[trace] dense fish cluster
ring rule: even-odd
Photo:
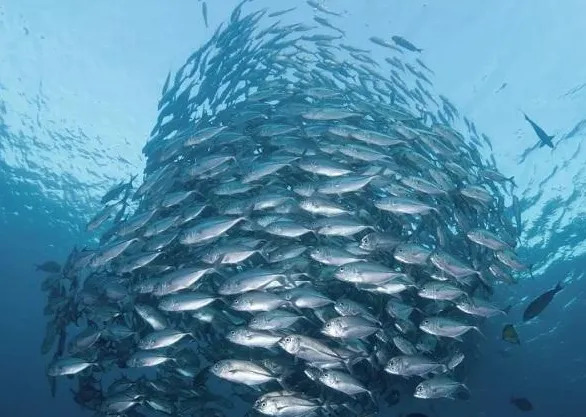
[[[99,243],[71,253],[63,268],[53,267],[43,286],[50,300],[45,313],[51,317],[42,352],[54,355],[47,372],[53,387],[60,376],[74,376],[75,401],[101,415],[222,415],[238,405],[267,416],[294,417],[312,414],[359,415],[394,403],[400,390],[421,399],[456,398],[468,395],[462,376],[468,343],[483,318],[505,313],[489,300],[496,284],[515,282],[514,272],[529,269],[514,254],[520,222],[505,205],[512,182],[481,156],[481,136],[462,133],[452,126],[460,116],[446,98],[431,94],[430,71],[417,56],[419,49],[399,36],[371,39],[373,46],[390,53],[383,68],[367,51],[345,44],[344,32],[330,21],[336,14],[309,0],[316,10],[315,25],[281,23],[286,12],[255,11],[245,14],[242,3],[208,41],[165,83],[158,120],[144,151],[147,163],[142,183],[122,182],[101,199],[105,206],[88,224],[88,230],[100,230]]]

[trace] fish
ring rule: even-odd
[[[202,14],[206,28],[208,28],[208,16],[207,3],[204,1],[202,4]]]
[[[483,299],[476,297],[471,296],[462,298],[456,302],[456,307],[461,311],[468,314],[481,317],[490,317],[495,316],[501,314],[506,315],[507,313]]]
[[[62,358],[55,361],[50,365],[48,369],[47,374],[52,377],[60,376],[75,375],[79,373],[92,366],[96,366],[96,363],[90,362],[80,358],[72,357],[65,357],[67,358]]]
[[[341,16],[339,13],[331,11],[325,8],[321,3],[316,0],[307,0],[307,4],[316,9],[324,13],[338,17]]]
[[[347,373],[335,370],[325,370],[319,375],[318,379],[322,384],[335,390],[343,393],[352,397],[362,393],[367,394],[372,397],[372,395],[368,389],[359,381]]]
[[[513,344],[521,344],[519,336],[513,324],[507,324],[503,327],[501,336],[502,340],[503,340]]]
[[[275,309],[264,312],[261,312],[255,315],[248,323],[248,327],[254,330],[280,330],[288,328],[304,317],[285,310]]]
[[[478,229],[472,229],[467,232],[467,237],[472,241],[480,245],[496,251],[501,251],[510,249],[510,245],[505,241],[490,231]]]
[[[369,38],[370,41],[380,46],[395,50],[401,50],[396,47],[396,46],[385,40],[379,37],[376,37],[374,36]]]
[[[519,397],[511,397],[510,402],[513,405],[518,409],[525,412],[528,411],[532,411],[534,408],[532,404],[527,398]]]
[[[447,398],[454,399],[457,392],[462,389],[469,391],[465,384],[459,382],[445,376],[438,376],[422,382],[416,387],[414,396],[417,398],[424,399]]]
[[[421,330],[432,335],[453,338],[460,341],[460,336],[466,333],[470,330],[475,330],[479,333],[482,334],[479,328],[475,326],[466,324],[450,318],[437,316],[435,317],[429,317],[424,319],[419,326]]]
[[[358,316],[346,316],[344,317],[338,317],[330,320],[325,323],[321,333],[331,337],[346,339],[361,339],[369,336],[380,329],[375,325],[371,321]]]
[[[61,272],[61,265],[58,263],[54,261],[47,261],[40,264],[35,264],[36,271],[40,271],[50,273],[57,274]]]
[[[391,358],[385,367],[385,372],[395,375],[399,375],[404,377],[417,376],[423,376],[433,372],[437,372],[442,373],[447,371],[447,367],[445,364],[439,363],[421,355],[404,355]]]
[[[145,351],[136,352],[127,360],[126,365],[131,368],[148,367],[152,367],[161,365],[173,359],[160,353]]]
[[[275,12],[270,13],[269,12],[268,17],[275,17],[283,15],[291,12],[292,11],[296,10],[296,6],[292,8],[286,9]]]
[[[139,341],[137,345],[140,349],[145,350],[150,350],[163,348],[171,346],[178,342],[190,333],[183,332],[173,329],[161,329],[163,330],[154,331],[148,334]]]
[[[413,215],[418,214],[423,215],[432,212],[437,212],[437,208],[416,200],[408,198],[394,197],[388,197],[375,202],[375,205],[378,209],[398,214],[409,214]]]
[[[321,407],[316,401],[299,397],[293,394],[288,394],[280,396],[273,396],[267,397],[266,395],[258,399],[254,404],[254,409],[264,415],[275,417],[291,417],[305,415],[309,414]]]
[[[283,337],[264,331],[260,331],[243,328],[236,328],[228,333],[226,337],[227,340],[235,344],[248,347],[259,347],[269,349],[277,345]]]
[[[401,36],[395,35],[393,37],[392,35],[392,40],[399,46],[407,50],[414,52],[422,52],[423,50],[415,46],[410,42]]]
[[[523,313],[523,321],[525,322],[530,320],[538,316],[551,302],[556,294],[563,289],[561,281],[554,288],[547,291],[542,294],[529,303],[529,304],[525,309]]]
[[[524,113],[523,114],[525,119],[531,126],[539,139],[539,147],[547,146],[553,149],[554,147],[553,140],[555,136],[550,136],[537,124]]]
[[[213,365],[210,370],[213,374],[223,379],[234,382],[240,383],[250,386],[262,384],[276,379],[271,373],[270,371],[262,366],[249,361],[235,360],[222,360]]]

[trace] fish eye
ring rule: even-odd
[[[292,341],[291,337],[287,337],[285,340],[285,342],[289,342],[288,343]]]
[[[266,402],[262,402],[261,404],[261,408],[262,406],[263,408],[267,406],[267,403]]]
[[[235,329],[234,331],[233,329],[231,332],[230,330],[230,335],[234,336],[236,333]]]
[[[340,272],[344,272],[345,271],[345,267],[343,266],[342,265],[339,269]]]

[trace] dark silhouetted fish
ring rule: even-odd
[[[527,399],[522,397],[516,398],[518,397],[512,397],[510,401],[511,403],[512,404],[520,410],[523,411],[531,411],[534,409],[532,403]]]
[[[510,343],[515,344],[520,344],[520,340],[517,332],[515,328],[512,324],[507,324],[503,327],[502,334],[502,339]]]
[[[524,113],[523,113],[525,118],[530,124],[534,130],[538,137],[540,141],[540,147],[546,146],[546,145],[553,149],[554,147],[552,140],[555,136],[550,136],[538,125],[532,120]]]
[[[58,273],[62,270],[60,264],[54,261],[47,261],[43,263],[35,265],[37,271],[41,271],[51,273]]]
[[[204,1],[202,4],[202,13],[204,20],[204,22],[207,29],[208,27],[208,18],[207,3]]]
[[[552,300],[555,295],[562,289],[561,282],[559,282],[556,287],[544,293],[531,302],[525,310],[523,314],[523,321],[528,321],[540,314],[549,304]]]
[[[417,47],[403,37],[395,35],[396,36],[392,36],[392,40],[399,46],[410,51],[415,52],[422,52],[423,50]]]

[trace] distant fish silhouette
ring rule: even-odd
[[[61,267],[57,262],[53,261],[47,261],[41,264],[35,264],[36,270],[39,271],[50,273],[58,273],[61,271]]]
[[[531,125],[540,140],[540,147],[542,147],[546,145],[553,149],[554,147],[552,140],[555,136],[550,136],[539,126],[524,113],[523,113],[525,118]]]
[[[510,401],[511,403],[512,404],[520,410],[523,411],[531,411],[534,409],[532,404],[528,399],[524,398],[518,398],[512,397]]]
[[[557,293],[563,289],[560,281],[555,288],[549,290],[542,294],[531,302],[526,309],[523,314],[523,321],[528,321],[540,314],[549,304]]]
[[[503,340],[513,344],[520,344],[520,339],[516,330],[512,324],[506,324],[503,329],[502,332],[502,338]]]
[[[204,1],[202,5],[202,12],[204,20],[204,22],[207,29],[208,27],[208,16],[207,5],[205,1]]]
[[[410,51],[415,52],[422,52],[423,50],[417,47],[403,37],[395,35],[396,36],[392,36],[392,40],[399,46]]]

